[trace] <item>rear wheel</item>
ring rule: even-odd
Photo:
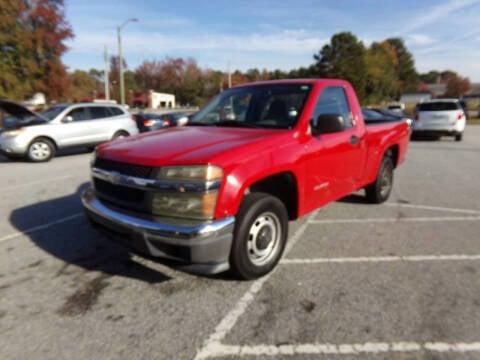
[[[30,144],[28,148],[27,155],[26,155],[29,160],[33,162],[45,162],[50,160],[55,154],[55,148],[52,142],[45,138],[40,138],[33,140]]]
[[[463,133],[459,133],[455,135],[455,141],[462,141],[463,135]]]
[[[230,261],[231,269],[242,279],[254,279],[263,276],[272,270],[281,258],[286,242],[288,230],[288,216],[287,211],[283,203],[277,198],[265,193],[253,193],[248,195],[243,199],[237,216],[232,247],[230,257]]]
[[[388,198],[390,194],[393,187],[393,180],[394,164],[393,159],[387,155],[383,157],[383,158],[376,178],[374,182],[369,185],[365,188],[367,200],[372,203],[377,203],[377,204],[385,202]]]
[[[118,131],[113,135],[112,140],[115,140],[127,137],[129,134],[127,132],[123,131]]]

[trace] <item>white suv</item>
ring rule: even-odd
[[[76,147],[92,147],[103,142],[126,136],[137,134],[138,130],[135,120],[129,112],[122,106],[106,103],[84,103],[55,105],[40,114],[35,113],[16,103],[6,100],[0,100],[0,109],[8,115],[2,121],[2,130],[0,130],[0,153],[11,159],[23,157],[35,162],[49,161],[54,155],[57,149]]]
[[[423,134],[433,136],[437,138],[443,135],[447,135],[454,136],[456,141],[461,141],[466,124],[466,115],[461,103],[458,99],[435,99],[417,105],[416,113],[412,128],[413,134]]]

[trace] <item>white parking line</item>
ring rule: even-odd
[[[465,209],[451,208],[441,207],[437,207],[425,205],[406,204],[400,203],[383,203],[384,206],[398,207],[402,207],[418,209],[429,210],[437,211],[450,212],[454,212],[470,214],[480,214],[480,210]]]
[[[309,221],[312,224],[333,224],[356,223],[382,223],[415,222],[432,222],[455,221],[480,221],[480,216],[465,216],[463,217],[425,217],[405,218],[401,217],[397,218],[384,218],[344,219],[336,219],[314,220]]]
[[[268,345],[243,346],[216,344],[215,353],[211,353],[208,357],[215,357],[234,356],[238,357],[245,356],[285,356],[306,355],[310,354],[319,355],[350,355],[371,354],[392,353],[425,352],[448,353],[457,353],[480,352],[480,342],[464,343],[428,342],[427,343],[405,342],[388,343],[384,342],[371,342],[362,344],[321,344],[317,343],[309,344],[283,345],[278,346]]]
[[[83,214],[83,212],[82,213],[78,213],[70,216],[59,219],[53,222],[48,223],[18,232],[0,238],[0,243],[6,242],[7,241],[18,237],[36,232],[61,223],[66,222],[84,215]]]
[[[72,178],[71,174],[66,176],[58,177],[49,179],[45,179],[19,184],[17,185],[4,187],[0,188],[0,192],[8,191],[16,189],[22,187],[26,187],[38,184],[45,183],[50,183],[56,181],[64,180],[65,179]]]
[[[366,257],[354,257],[332,258],[295,259],[284,259],[280,262],[285,265],[300,264],[312,264],[335,263],[367,263],[390,262],[415,262],[438,261],[475,261],[480,260],[480,255],[452,254],[454,255],[425,255],[403,256]]]

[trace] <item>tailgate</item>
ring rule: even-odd
[[[423,123],[423,125],[432,126],[444,126],[453,125],[456,123],[459,111],[457,110],[451,110],[447,111],[423,111],[419,113],[419,121]]]

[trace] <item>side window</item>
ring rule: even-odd
[[[110,116],[115,116],[122,115],[124,114],[122,110],[116,107],[109,107],[107,108]]]
[[[345,125],[347,129],[353,127],[353,124],[351,112],[347,97],[343,88],[338,86],[333,86],[331,87],[326,87],[321,93],[318,99],[314,110],[313,117],[315,119],[322,114],[337,114],[342,115],[345,120]]]
[[[67,116],[71,116],[73,119],[73,121],[82,121],[87,119],[84,108],[75,108],[68,113]]]
[[[112,116],[107,112],[107,108],[106,107],[94,106],[95,107],[90,107],[88,108],[90,115],[89,119],[95,119],[104,118],[110,116]]]

